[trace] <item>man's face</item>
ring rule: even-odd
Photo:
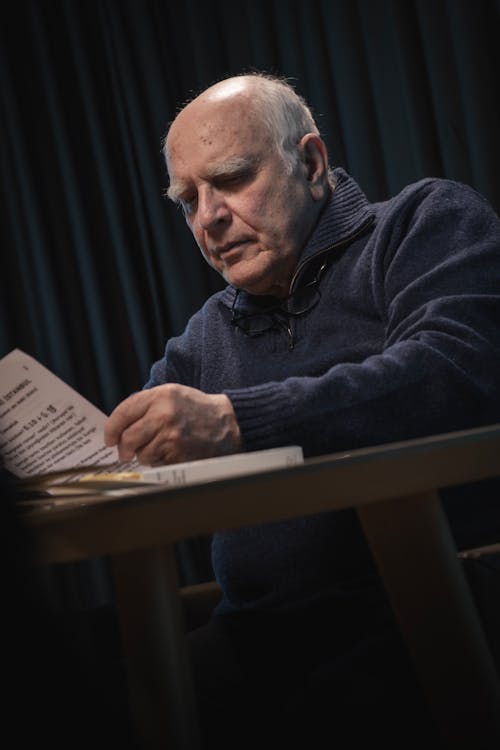
[[[196,99],[183,110],[171,126],[167,141],[167,163],[170,180],[169,196],[181,204],[188,224],[204,257],[230,284],[254,294],[269,294],[285,296],[301,250],[318,218],[318,199],[312,196],[305,161],[301,161],[293,175],[289,174],[266,129],[252,111],[250,98],[234,96]]]

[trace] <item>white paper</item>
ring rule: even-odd
[[[17,349],[0,359],[0,454],[5,468],[17,477],[24,477],[91,464],[106,465],[118,463],[117,447],[107,448],[104,444],[104,426],[106,415],[33,358]]]

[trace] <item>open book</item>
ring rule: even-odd
[[[290,466],[304,462],[301,446],[289,446],[156,467],[141,466],[136,460],[125,464],[119,462],[117,448],[109,448],[104,445],[103,434],[106,415],[32,357],[17,349],[0,359],[0,454],[4,468],[19,479],[18,485],[28,490],[43,489],[45,493],[60,494],[82,493],[146,483],[161,483],[167,486],[176,486]]]

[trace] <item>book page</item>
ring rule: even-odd
[[[17,348],[0,360],[0,452],[4,468],[20,478],[87,465],[101,465],[118,464],[117,448],[107,448],[104,444],[103,432],[106,415],[37,361]]]

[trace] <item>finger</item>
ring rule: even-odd
[[[144,416],[148,408],[151,394],[147,391],[143,391],[132,395],[119,404],[105,422],[104,429],[104,442],[107,447],[112,447],[118,444],[124,431],[131,425]]]
[[[150,466],[158,466],[176,462],[176,458],[170,452],[171,444],[162,440],[155,439],[137,450],[135,455],[141,465]]]
[[[135,452],[135,456],[142,465],[155,466],[178,462],[183,459],[182,452],[179,456],[179,447],[178,442],[179,438],[177,430],[169,428],[163,424],[162,428],[156,431],[152,430],[141,433],[144,440],[141,445],[136,445]]]
[[[158,441],[158,434],[165,425],[158,420],[152,418],[150,412],[146,412],[146,414],[131,424],[123,431],[117,444],[119,457],[120,461],[127,461],[137,456],[141,461],[140,454],[148,450],[149,446]]]

